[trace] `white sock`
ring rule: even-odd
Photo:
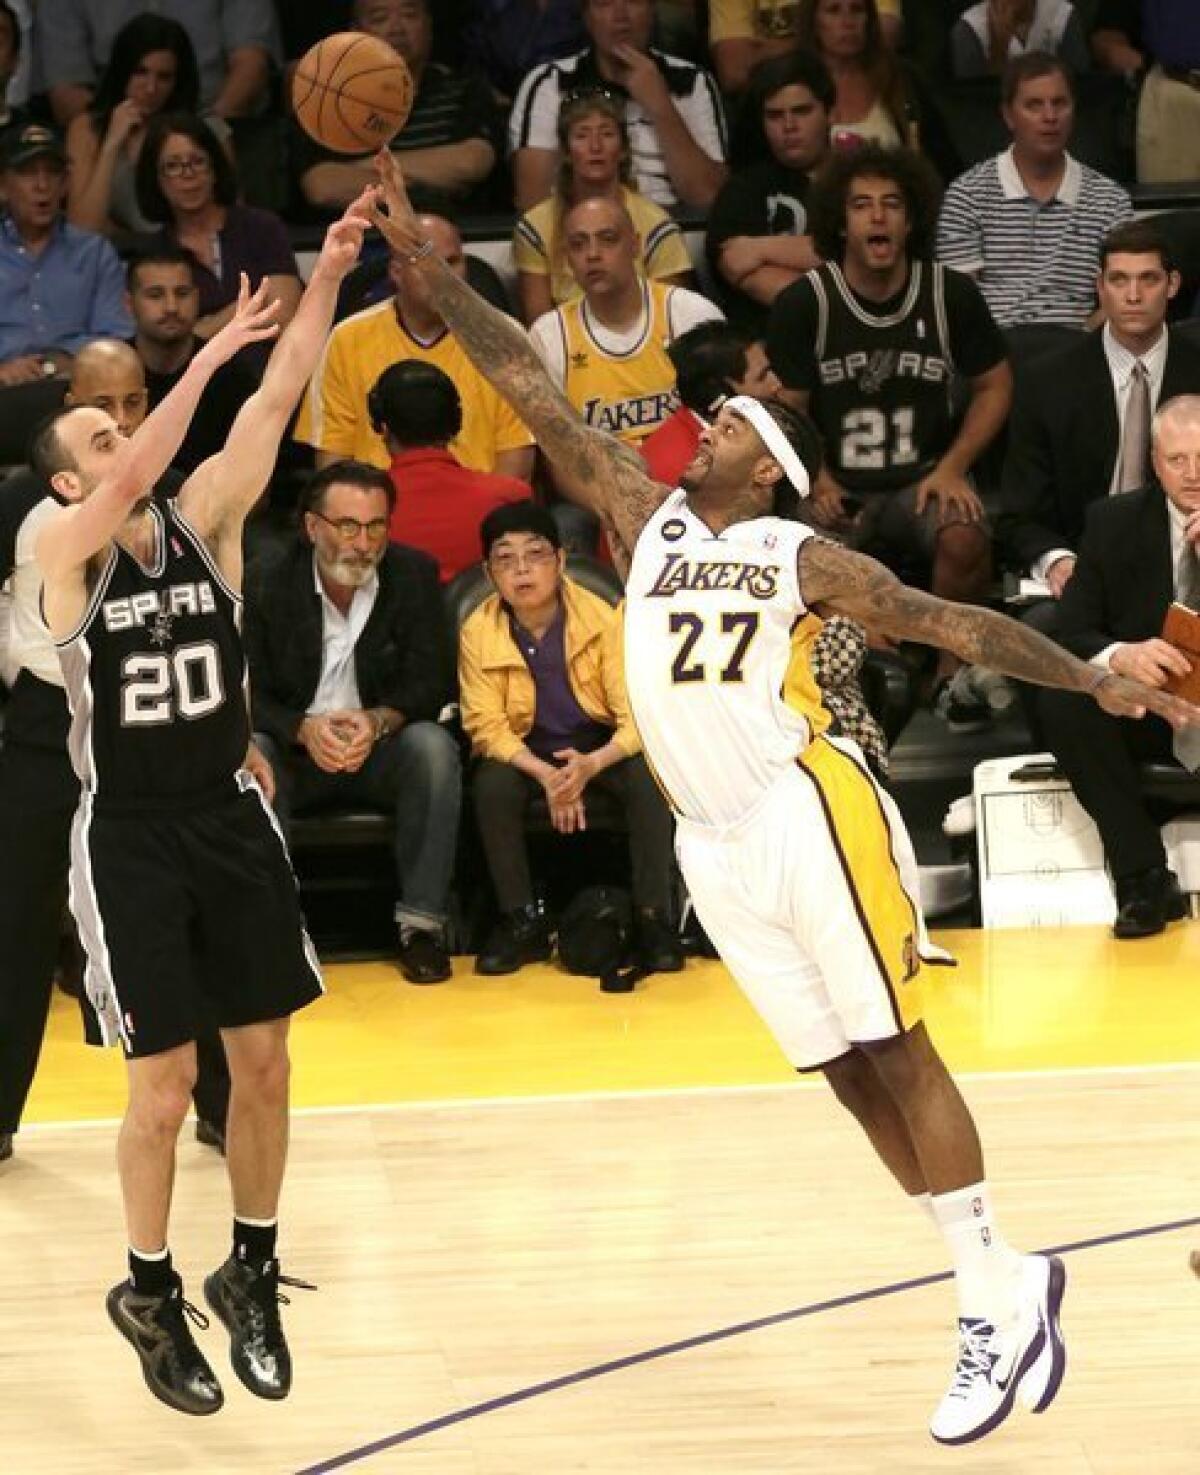
[[[928,1191],[924,1191],[918,1194],[909,1195],[909,1200],[912,1205],[926,1216],[930,1222],[936,1225],[938,1221],[934,1210],[932,1194]]]
[[[931,1208],[952,1256],[961,1318],[983,1318],[998,1327],[1006,1324],[1016,1312],[1021,1255],[1008,1244],[998,1230],[986,1182],[931,1197]]]

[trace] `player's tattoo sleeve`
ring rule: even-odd
[[[561,480],[575,498],[614,526],[625,546],[631,549],[641,530],[665,497],[665,489],[648,477],[638,454],[615,438],[588,425],[553,382],[521,327],[481,298],[436,257],[430,257],[421,267],[435,306],[480,372],[498,389],[527,424]]]
[[[1046,637],[1004,615],[980,607],[949,602],[906,585],[876,560],[816,537],[803,542],[798,555],[798,573],[805,602],[821,612],[841,613],[858,621],[868,629],[898,639],[913,641],[949,650],[968,663],[981,665],[1031,683],[1091,693],[1106,673],[1082,661]]]

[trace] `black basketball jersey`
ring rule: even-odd
[[[249,739],[245,660],[241,635],[241,598],[223,579],[209,550],[168,501],[154,500],[149,513],[156,529],[153,563],[145,568],[129,551],[113,543],[77,631],[57,645],[72,713],[70,754],[82,786],[100,798],[141,805],[184,799],[216,789],[243,765]]]
[[[825,434],[827,455],[833,477],[849,489],[864,492],[894,490],[915,482],[932,469],[952,440],[950,384],[954,372],[945,307],[945,270],[940,264],[914,261],[905,290],[890,311],[878,313],[853,294],[839,266],[831,263],[807,275],[819,307],[815,353],[818,375],[811,409]]]

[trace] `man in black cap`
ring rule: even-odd
[[[30,123],[8,130],[0,140],[0,185],[6,202],[0,221],[0,301],[6,305],[0,320],[0,388],[35,383],[61,374],[78,348],[96,337],[130,338],[133,328],[123,301],[124,277],[114,247],[100,236],[68,224],[63,215],[66,181],[66,158],[60,135],[41,124]]]

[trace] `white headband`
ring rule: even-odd
[[[810,479],[799,457],[771,413],[759,400],[747,395],[736,395],[726,400],[723,406],[738,414],[752,424],[770,453],[777,461],[800,497],[807,498],[811,492]]]

